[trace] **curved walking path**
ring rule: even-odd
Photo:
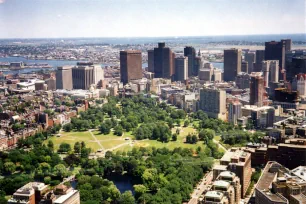
[[[214,139],[213,138],[213,142],[217,144],[218,144],[219,148],[223,149],[226,153],[227,149],[221,144],[220,143],[220,142]]]

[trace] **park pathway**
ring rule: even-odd
[[[101,143],[92,132],[94,129],[90,129],[89,131],[91,135],[94,139],[95,142],[97,142],[101,149],[104,151],[105,149]]]
[[[218,144],[219,148],[223,149],[226,153],[227,151],[227,149],[218,141],[214,139],[213,138],[213,142],[217,144]]]

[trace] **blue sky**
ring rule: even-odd
[[[51,37],[136,37],[185,36],[228,35],[263,34],[272,34],[305,33],[306,28],[305,23],[305,0],[0,0],[0,38],[28,38]]]

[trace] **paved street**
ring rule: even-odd
[[[211,170],[210,172],[206,174],[203,178],[201,182],[196,188],[192,194],[191,197],[190,202],[189,200],[188,204],[196,204],[198,200],[198,199],[203,193],[207,187],[212,181],[213,177],[213,173]]]

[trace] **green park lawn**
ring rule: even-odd
[[[191,148],[195,149],[199,146],[204,147],[203,143],[204,142],[200,141],[196,144],[189,144],[185,143],[185,139],[188,134],[196,133],[196,130],[192,126],[184,127],[176,127],[172,129],[172,132],[175,133],[177,128],[181,129],[180,130],[180,134],[178,136],[177,141],[171,141],[167,143],[163,143],[159,141],[153,140],[142,140],[138,141],[136,140],[132,142],[124,139],[128,137],[132,140],[134,137],[131,132],[124,132],[124,135],[120,137],[115,135],[114,135],[112,131],[107,135],[103,135],[97,130],[92,132],[95,137],[99,140],[101,144],[106,150],[119,146],[115,151],[121,150],[122,151],[127,151],[132,150],[133,147],[152,147],[161,148],[165,147],[171,149],[178,147],[187,148]],[[49,140],[53,141],[56,150],[58,149],[61,143],[66,143],[70,144],[72,148],[76,142],[80,142],[84,141],[87,147],[89,147],[95,152],[101,148],[97,142],[93,138],[89,131],[79,132],[66,132],[62,131],[59,136],[52,136]],[[127,145],[121,145],[125,143]]]
[[[57,150],[59,147],[61,143],[66,143],[70,144],[72,148],[76,142],[80,142],[84,141],[86,144],[86,146],[90,148],[94,151],[95,151],[101,147],[94,141],[94,140],[91,135],[88,131],[80,132],[66,132],[62,131],[59,135],[61,136],[54,136],[48,139],[52,141],[53,141],[55,150]],[[46,142],[47,144],[47,141]]]
[[[140,141],[135,140],[133,145],[126,145],[119,148],[114,151],[116,151],[120,150],[123,151],[127,151],[132,150],[133,147],[151,147],[162,148],[167,147],[165,148],[173,149],[177,147],[187,148],[191,148],[195,149],[199,146],[201,146],[203,148],[204,146],[202,141],[200,141],[196,144],[189,144],[185,143],[185,139],[188,134],[196,133],[196,131],[194,128],[190,127],[180,127],[180,133],[178,136],[177,141],[171,141],[167,143],[163,143],[159,141],[155,140],[138,140]],[[172,129],[172,133],[175,133],[177,127],[176,127]]]

